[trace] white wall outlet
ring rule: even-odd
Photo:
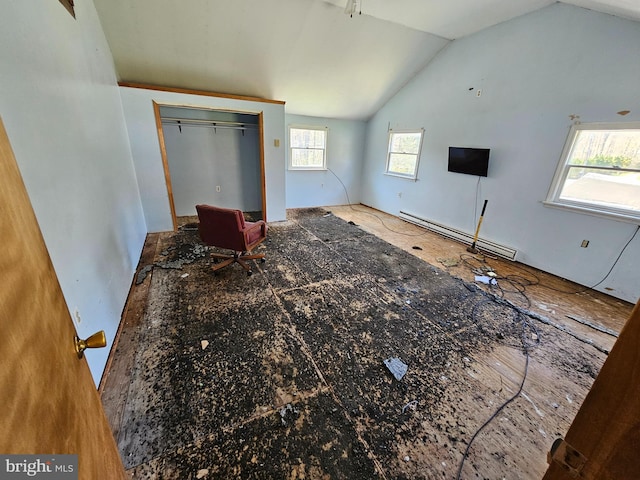
[[[581,243],[581,247],[583,248],[587,248],[589,244],[589,240],[583,240]]]
[[[478,97],[481,97],[482,93],[482,89],[478,89],[476,93],[477,98]]]
[[[216,186],[216,192],[221,192],[221,186]]]
[[[82,319],[80,315],[78,307],[75,307],[73,311],[73,319],[77,325],[80,325],[82,323]]]

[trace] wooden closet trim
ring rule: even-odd
[[[156,101],[152,101],[153,105],[159,143],[164,172],[166,186],[167,190],[172,222],[174,231],[177,231],[177,219],[171,179],[169,168],[168,158],[167,156],[165,142],[160,110],[160,105]]]
[[[117,83],[121,87],[135,88],[142,89],[175,93],[195,95],[239,100],[256,102],[285,105],[285,101],[274,100],[255,97],[220,93],[201,90],[180,88],[138,83],[122,81]]]
[[[152,99],[162,161],[172,220],[173,227],[173,231],[177,231],[178,227],[176,211],[168,159],[166,148],[161,116],[160,107],[195,108],[205,110],[220,111],[224,111],[254,115],[258,117],[259,143],[260,182],[262,209],[262,219],[267,223],[266,182],[265,153],[264,144],[264,112],[245,111],[236,109],[224,108],[217,108],[209,106],[200,106],[166,103],[159,103]]]

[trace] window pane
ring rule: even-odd
[[[634,172],[602,171],[604,170],[579,167],[570,167],[567,177],[559,197],[562,200],[576,201],[611,208],[620,208],[640,213],[640,173]]]
[[[390,152],[408,153],[415,154],[419,154],[419,149],[421,137],[421,133],[393,133],[392,136],[390,148]]]
[[[389,156],[389,161],[388,172],[395,173],[404,175],[415,176],[415,171],[417,156],[415,155],[407,154],[391,153]]]
[[[320,130],[298,129],[290,128],[290,140],[292,148],[316,148],[325,149],[325,130]]]
[[[291,150],[292,160],[292,165],[295,167],[314,167],[323,168],[323,160],[324,154],[323,150],[318,150],[296,149],[295,148]]]
[[[640,169],[640,130],[630,130],[582,130],[578,132],[568,161],[569,165],[586,165],[616,168],[625,168]]]
[[[568,141],[558,167],[545,204],[570,209],[574,207],[583,213],[589,213],[623,219],[640,219],[640,122],[624,123],[577,124],[573,126]]]

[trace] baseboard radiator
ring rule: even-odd
[[[415,215],[404,211],[400,211],[399,218],[444,236],[461,242],[470,245],[473,241],[473,235]],[[510,260],[515,260],[517,252],[515,249],[479,237],[476,243],[476,247],[481,250]]]

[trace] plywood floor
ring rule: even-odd
[[[482,471],[483,459],[500,457],[505,450],[518,451],[518,464],[512,478],[539,478],[545,467],[545,453],[555,438],[564,434],[591,385],[616,337],[583,324],[598,324],[605,330],[619,332],[631,311],[633,305],[522,265],[498,259],[468,255],[465,245],[445,239],[394,217],[361,205],[354,206],[326,207],[334,214],[348,221],[456,277],[472,282],[477,272],[491,269],[498,277],[499,287],[479,286],[538,316],[537,320],[553,327],[567,341],[545,343],[530,360],[525,384],[521,394],[478,437],[468,457],[474,468],[464,468],[462,478],[470,478],[466,472]],[[132,363],[137,344],[136,333],[144,316],[149,282],[142,282],[132,288],[118,338],[117,353],[113,357],[101,386],[103,403],[116,439],[121,429],[122,414],[131,378]],[[504,399],[516,392],[522,380],[525,367],[521,352],[505,346],[494,350],[490,355],[475,362],[472,369],[467,369],[468,375],[494,392],[503,392]],[[586,359],[583,370],[563,372],[561,378],[549,368],[549,364],[564,354]],[[481,409],[483,417],[467,418],[465,427],[469,438],[500,405],[489,402]],[[152,264],[159,238],[157,234],[148,236],[140,266]],[[536,425],[527,432],[521,432],[522,424]],[[424,445],[425,454],[432,453],[429,445]],[[416,456],[415,444],[411,453]],[[492,478],[489,471],[484,478]],[[456,405],[450,405],[454,413]]]
[[[610,349],[616,339],[608,335],[602,335],[566,316],[592,321],[619,332],[631,312],[633,305],[629,303],[519,263],[482,255],[473,256],[466,251],[467,245],[448,239],[385,213],[362,205],[326,207],[334,214],[348,221],[352,221],[368,232],[372,233],[390,243],[466,281],[473,281],[476,274],[471,267],[490,267],[501,277],[520,276],[526,286],[526,295],[531,302],[530,310],[548,318],[577,333],[601,342],[603,347]],[[507,298],[518,304],[526,301],[520,294],[506,294]],[[448,260],[457,261],[457,266],[446,266]],[[506,284],[504,290],[512,290],[518,287]],[[530,285],[525,280],[535,281],[538,285]]]

